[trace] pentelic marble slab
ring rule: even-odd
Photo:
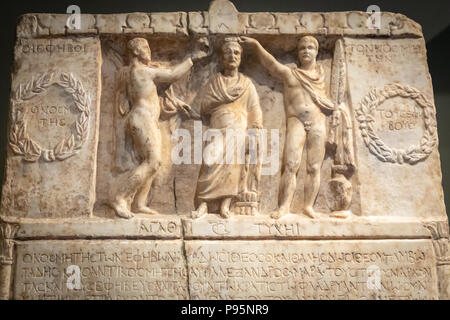
[[[74,299],[91,299],[96,300],[115,299],[126,300],[171,299],[184,299],[188,298],[186,265],[183,258],[181,241],[124,241],[114,240],[107,243],[98,241],[57,241],[31,241],[17,245],[17,251],[16,280],[14,286],[14,299],[55,299],[59,300]]]
[[[450,299],[449,225],[444,203],[435,106],[421,26],[402,14],[386,12],[373,13],[361,12],[240,12],[229,0],[213,0],[207,10],[148,13],[78,14],[31,13],[22,15],[18,21],[12,73],[5,177],[0,208],[0,299]]]
[[[344,243],[340,241],[278,241],[237,241],[220,243],[216,241],[188,241],[186,247],[188,262],[191,299],[198,299],[315,299],[438,299],[438,292],[434,258],[430,241],[416,240],[401,240],[359,241],[351,240]]]

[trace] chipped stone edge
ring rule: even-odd
[[[275,13],[267,12],[241,13],[236,11],[230,25],[226,25],[231,17],[225,17],[205,11],[194,11],[190,12],[164,12],[150,13],[138,12],[119,14],[81,14],[81,30],[71,30],[67,28],[66,23],[71,14],[54,14],[34,13],[24,14],[19,17],[16,32],[17,38],[44,38],[56,36],[133,34],[177,36],[186,37],[190,35],[223,34],[245,34],[254,36],[269,35],[295,35],[310,34],[330,36],[411,37],[422,37],[422,28],[418,23],[402,14],[387,12],[381,12],[381,29],[368,29],[365,24],[369,16],[367,12],[357,11],[333,12],[309,12]]]
[[[0,300],[9,300],[11,295],[11,282],[12,266],[14,262],[15,237],[20,227],[18,224],[12,223],[8,223],[0,220]]]
[[[256,240],[350,240],[359,239],[363,240],[396,239],[432,239],[426,224],[448,225],[447,219],[424,221],[423,219],[413,218],[371,217],[358,217],[344,220],[331,218],[327,219],[313,220],[299,217],[294,215],[278,220],[260,217],[247,217],[225,220],[212,214],[197,220],[186,218],[182,220],[185,240],[235,240],[239,239]]]
[[[313,34],[331,36],[411,37],[423,37],[421,28],[419,24],[403,15],[387,12],[382,12],[382,27],[378,30],[372,30],[365,27],[364,23],[368,17],[368,13],[359,11],[319,13],[272,13],[268,12],[246,13],[235,12],[236,25],[231,28],[232,32],[211,27],[211,20],[220,25],[221,16],[212,16],[206,11],[191,12],[107,14],[81,14],[82,28],[78,30],[69,30],[65,24],[70,14],[26,14],[21,16],[17,28],[17,38],[46,38],[56,36],[69,36],[80,35],[84,36],[121,34],[172,35],[187,37],[191,34],[246,34],[255,36],[262,35],[290,35]],[[176,232],[169,236],[157,232],[142,234],[139,229],[143,223],[159,223],[167,220],[167,216],[157,218],[138,218],[128,222],[106,219],[99,219],[60,221],[20,221],[20,232],[16,235],[17,230],[9,235],[2,235],[2,245],[9,248],[15,237],[20,240],[53,239],[105,239],[110,238],[119,239],[124,238],[124,230],[127,230],[126,239],[183,239],[183,250],[185,241],[196,239],[212,240],[223,239],[255,239],[302,240],[315,238],[327,240],[332,239],[386,239],[431,238],[437,259],[438,274],[448,274],[450,267],[448,229],[448,223],[444,221],[421,222],[417,221],[397,222],[403,227],[407,226],[407,232],[401,235],[384,231],[385,224],[379,223],[376,229],[384,232],[374,235],[370,223],[362,224],[363,228],[357,234],[350,228],[340,234],[333,234],[327,237],[322,234],[304,234],[293,237],[268,236],[264,237],[243,233],[231,235],[219,235],[197,234],[192,232],[192,226],[203,222],[177,218],[168,221],[176,224]],[[5,265],[2,261],[0,279],[4,280],[4,273],[10,284],[12,256]],[[440,299],[450,299],[448,279],[444,279],[447,284],[440,287]],[[305,229],[317,222],[305,222]],[[443,233],[440,226],[444,224],[447,231]],[[7,295],[0,298],[9,298],[9,287],[7,287]],[[4,222],[1,228],[12,224]],[[0,286],[2,294],[5,286]],[[430,230],[428,236],[424,229]]]
[[[184,251],[184,241],[181,239],[157,239],[153,240],[145,239],[109,239],[108,244],[117,246],[114,248],[121,249],[125,245],[133,246],[138,245],[153,245],[156,251],[161,244],[172,246],[181,253],[181,260],[178,266],[186,268],[187,277],[185,279],[180,278],[178,283],[185,282],[185,295],[184,300],[191,300],[189,291],[188,272],[186,261],[186,255]],[[45,246],[49,241],[41,239],[39,240],[24,241],[17,239],[16,241],[16,263],[14,266],[14,277],[16,277],[19,272],[18,260],[20,260],[20,253],[26,251],[26,246]],[[100,239],[74,239],[70,241],[62,239],[51,239],[51,244],[62,247],[66,246],[75,245],[80,247],[84,244],[95,245],[101,247],[106,240]],[[46,298],[39,298],[33,297],[25,299],[18,297],[17,290],[16,281],[12,281],[9,300],[46,300]],[[59,266],[57,261],[51,261],[51,259],[46,263],[54,263],[54,265]],[[164,299],[174,300],[174,297]],[[90,299],[84,298],[85,301]]]
[[[318,240],[387,239],[436,239],[430,232],[429,225],[436,225],[448,228],[448,223],[446,219],[435,219],[425,220],[417,218],[369,217],[355,217],[351,219],[340,219],[326,218],[318,220],[307,219],[293,214],[279,220],[275,220],[264,216],[250,217],[241,217],[226,219],[211,214],[205,217],[195,220],[185,216],[165,215],[151,216],[139,215],[130,220],[96,217],[87,219],[83,218],[54,219],[38,219],[2,217],[5,223],[20,225],[20,230],[14,235],[17,240],[58,239],[64,240],[81,239],[166,239],[205,240],[231,240],[235,239],[252,240]]]
[[[439,298],[442,300],[450,300],[450,246],[449,225],[444,221],[433,221],[431,222],[424,222],[424,227],[428,229],[432,240],[433,248],[434,253],[436,258],[436,269],[438,277],[439,293]]]
[[[20,225],[20,229],[16,235],[16,240],[39,240],[43,239],[52,240],[96,239],[107,239],[154,240],[158,239],[169,240],[182,239],[182,226],[181,219],[172,215],[162,215],[153,217],[136,217],[130,220],[118,219],[96,218],[59,219],[57,220],[50,219],[8,218],[4,218],[8,223],[12,223]]]
[[[107,239],[122,240],[158,240],[162,241],[169,240],[181,240],[181,249],[184,257],[186,270],[190,268],[186,245],[192,241],[216,241],[225,238],[215,237],[198,238],[192,236],[192,223],[199,223],[203,220],[193,220],[188,218],[165,215],[154,217],[137,217],[132,220],[108,219],[104,218],[78,219],[67,219],[63,221],[55,221],[48,219],[17,219],[10,221],[0,220],[2,246],[0,254],[4,255],[6,248],[13,248],[16,241],[24,242],[40,240],[57,240],[61,241],[80,240],[103,240]],[[393,230],[397,230],[400,226],[404,232],[406,228],[412,234],[393,235],[388,233],[364,236],[361,232],[350,236],[351,228],[346,231],[348,235],[342,234],[338,236],[326,237],[320,235],[315,238],[301,236],[296,238],[291,237],[255,238],[242,236],[226,240],[301,240],[305,241],[312,240],[341,240],[345,241],[358,240],[405,240],[414,239],[431,240],[437,263],[438,286],[440,299],[449,299],[448,291],[450,279],[446,275],[450,274],[450,260],[448,256],[448,242],[449,227],[446,219],[439,220],[403,219],[398,218],[393,220],[389,217],[361,217],[366,222],[362,224],[366,227],[376,225],[378,230],[383,230],[387,223],[395,223]],[[11,299],[11,279],[14,255],[12,249],[7,251],[10,258],[7,264],[0,264],[0,299]],[[168,220],[177,225],[176,232],[176,237],[163,235],[154,233],[152,236],[139,234],[139,225],[143,223],[151,223],[156,224]],[[288,220],[303,222],[306,231],[310,228],[312,224],[323,223],[323,220],[317,221],[292,216]],[[325,222],[330,224],[330,226],[339,228],[344,224],[351,224],[353,221],[327,219]],[[202,222],[215,221],[224,221],[224,219],[208,216]],[[189,276],[187,282],[188,297],[191,297]],[[268,221],[275,222],[275,220],[259,217],[258,221]],[[124,230],[133,231],[123,238]],[[239,224],[241,219],[236,219]]]

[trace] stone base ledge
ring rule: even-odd
[[[94,218],[54,220],[46,219],[18,219],[14,220],[9,218],[4,222],[20,224],[20,228],[15,238],[21,240],[36,239],[100,239],[104,238],[115,239],[178,239],[182,238],[182,226],[180,217],[172,215],[163,215],[152,217],[145,215],[138,215],[133,219],[127,220],[115,218],[111,219],[94,217]]]
[[[247,299],[251,300],[284,299],[442,299],[439,294],[436,261],[431,240],[378,240],[312,241],[306,240],[280,241],[266,240],[260,241],[144,240],[32,240],[16,242],[16,262],[14,266],[14,280],[11,286],[11,298],[18,300],[29,299],[138,299],[142,300],[161,299]]]
[[[195,220],[181,215],[164,215],[152,216],[140,214],[129,220],[114,218],[103,218],[97,217],[78,219],[23,219],[3,218],[3,222],[16,224],[20,226],[15,238],[20,240],[41,239],[181,239],[223,239],[300,240],[308,239],[312,240],[353,239],[433,239],[448,236],[448,222],[444,220],[432,219],[426,220],[416,218],[396,217],[362,217],[356,216],[346,219],[328,218],[312,219],[296,214],[290,214],[278,220],[271,219],[267,216],[233,216],[226,220],[215,214],[211,214]],[[439,229],[442,236],[435,236],[430,228]]]
[[[446,220],[434,220],[426,221],[422,219],[397,217],[362,217],[356,216],[346,219],[329,218],[317,219],[311,219],[295,214],[290,214],[278,220],[271,219],[258,216],[254,217],[244,216],[235,217],[228,219],[223,219],[216,215],[209,215],[197,220],[187,219],[183,221],[185,239],[239,239],[243,238],[252,239],[346,239],[417,239],[432,238],[428,225],[442,225],[448,229],[448,224]]]

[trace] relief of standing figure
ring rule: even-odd
[[[325,77],[323,69],[316,61],[319,45],[317,39],[311,36],[304,36],[297,43],[297,53],[300,63],[299,67],[291,68],[278,62],[272,55],[263,48],[257,40],[247,37],[241,37],[242,43],[253,49],[263,66],[275,77],[282,81],[284,86],[284,102],[287,120],[286,127],[286,138],[280,190],[279,208],[271,214],[272,218],[277,219],[289,213],[290,207],[296,188],[297,174],[300,167],[303,151],[306,151],[306,176],[304,186],[304,204],[303,213],[310,218],[317,218],[318,214],[313,209],[319,190],[321,178],[321,169],[325,155],[328,136],[327,127],[327,115],[335,120],[334,130],[340,129],[337,120],[341,118],[343,108],[327,97],[325,87]],[[352,151],[347,150],[351,155],[347,157],[345,165],[352,168],[354,167]],[[347,140],[346,146],[351,147]],[[350,137],[351,133],[344,136]]]
[[[134,217],[133,213],[155,214],[156,212],[148,207],[147,200],[155,175],[161,164],[161,134],[159,126],[160,113],[166,111],[170,113],[181,111],[188,114],[192,111],[187,104],[173,96],[162,101],[170,101],[169,105],[160,102],[160,97],[158,96],[156,84],[161,82],[166,83],[173,83],[187,73],[193,65],[193,61],[208,56],[204,51],[198,50],[189,58],[172,69],[162,68],[151,61],[151,51],[147,40],[143,38],[134,38],[128,42],[128,48],[130,55],[130,63],[118,71],[116,77],[114,108],[124,126],[115,127],[117,131],[116,152],[116,162],[120,168],[123,160],[131,153],[138,164],[121,172],[114,183],[110,205],[119,217],[128,219]],[[166,94],[172,95],[173,91],[169,88]]]
[[[222,46],[221,60],[224,71],[213,76],[201,94],[201,113],[203,117],[209,119],[210,129],[220,130],[220,150],[214,150],[216,156],[224,158],[226,148],[232,143],[226,131],[235,130],[245,135],[248,129],[252,129],[257,135],[257,130],[262,128],[262,113],[256,88],[250,79],[238,71],[241,62],[242,50],[237,38],[227,38]],[[249,154],[248,145],[245,149],[245,163],[239,163],[235,161],[231,163],[217,163],[220,161],[203,162],[197,184],[196,198],[197,210],[193,212],[193,218],[198,218],[207,214],[212,202],[218,202],[220,215],[224,218],[230,217],[232,204],[236,206],[236,213],[245,214],[255,215],[257,210],[259,181],[260,177],[260,158],[253,162]],[[215,142],[210,142],[205,149],[206,150]],[[236,146],[238,151],[240,146]]]

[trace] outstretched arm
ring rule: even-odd
[[[155,69],[155,81],[160,82],[173,82],[177,80],[183,76],[193,65],[192,59],[190,57],[180,64],[179,64],[172,69],[165,69],[161,68],[159,69]]]
[[[251,38],[242,36],[240,38],[242,43],[247,45],[253,49],[254,49],[258,56],[261,63],[273,76],[278,78],[284,81],[290,74],[290,68],[282,64],[275,59],[270,53],[266,51],[256,39]]]

